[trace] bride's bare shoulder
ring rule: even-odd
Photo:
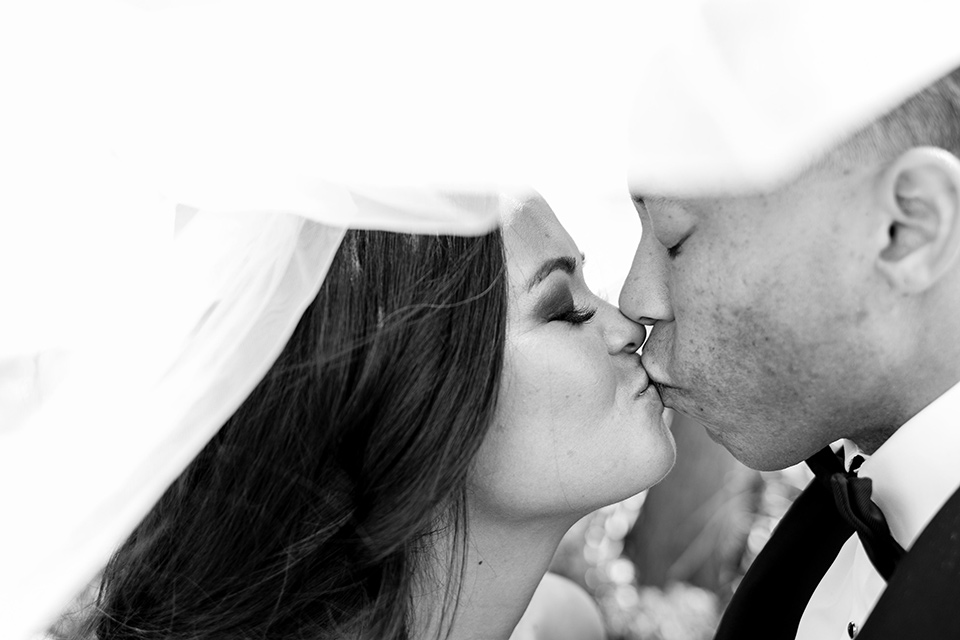
[[[552,573],[547,573],[536,590],[526,611],[511,636],[510,640],[604,640],[606,636],[600,612],[596,603],[579,585],[568,579]]]

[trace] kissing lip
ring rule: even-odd
[[[643,395],[650,387],[652,382],[645,370],[641,366],[640,371],[642,375],[641,383],[638,390],[634,395],[634,397],[639,397]]]
[[[673,387],[672,385],[665,381],[658,379],[654,372],[652,372],[644,366],[644,369],[647,374],[647,386],[652,386],[656,389],[657,394],[666,405],[667,401],[664,396],[665,392]]]
[[[640,398],[649,393],[651,390],[654,391],[658,399],[659,399],[662,388],[662,386],[653,379],[642,363],[639,363],[639,372],[641,376],[641,383],[638,389],[634,394],[634,398]]]
[[[671,386],[664,378],[657,373],[655,363],[650,361],[652,360],[648,352],[641,355],[641,364],[649,379],[649,384],[652,384],[657,387],[658,391],[662,393],[663,389]]]

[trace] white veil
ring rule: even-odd
[[[327,185],[328,201],[317,202],[321,215],[308,216],[284,213],[218,213],[179,209],[176,236],[141,269],[135,290],[91,291],[90,297],[105,301],[95,309],[100,325],[72,347],[2,354],[6,373],[0,447],[0,501],[7,516],[0,548],[0,599],[14,620],[3,620],[6,637],[21,637],[40,621],[48,621],[95,573],[110,553],[254,387],[279,354],[303,312],[318,291],[346,227],[399,229],[410,232],[475,234],[490,230],[497,224],[497,198],[484,196],[460,197],[413,191],[352,191]]]
[[[609,61],[628,58],[627,22],[612,17],[634,13],[631,1],[614,2],[592,17],[549,3],[489,3],[466,15],[442,2],[321,4],[306,0],[90,0],[41,0],[0,7],[0,48],[6,111],[0,121],[4,178],[0,232],[0,531],[0,636],[14,640],[44,630],[268,369],[316,292],[346,227],[377,228],[410,232],[478,234],[496,226],[498,202],[491,185],[530,183],[547,175],[560,182],[605,183],[607,191],[622,191],[625,124],[633,88],[609,80],[618,74]],[[575,127],[558,136],[582,112],[581,87],[593,84],[592,98],[608,105],[586,137]],[[579,32],[584,51],[567,49],[569,34]]]

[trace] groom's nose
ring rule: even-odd
[[[651,325],[658,321],[673,321],[673,314],[670,302],[667,281],[666,249],[654,238],[652,233],[646,232],[642,237],[634,257],[633,262],[620,294],[619,305],[623,314],[635,321],[647,325]]]

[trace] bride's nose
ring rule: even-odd
[[[601,316],[604,338],[607,344],[608,352],[612,355],[620,353],[634,353],[641,347],[646,336],[645,327],[622,314],[618,307],[606,302],[601,302],[598,312]]]

